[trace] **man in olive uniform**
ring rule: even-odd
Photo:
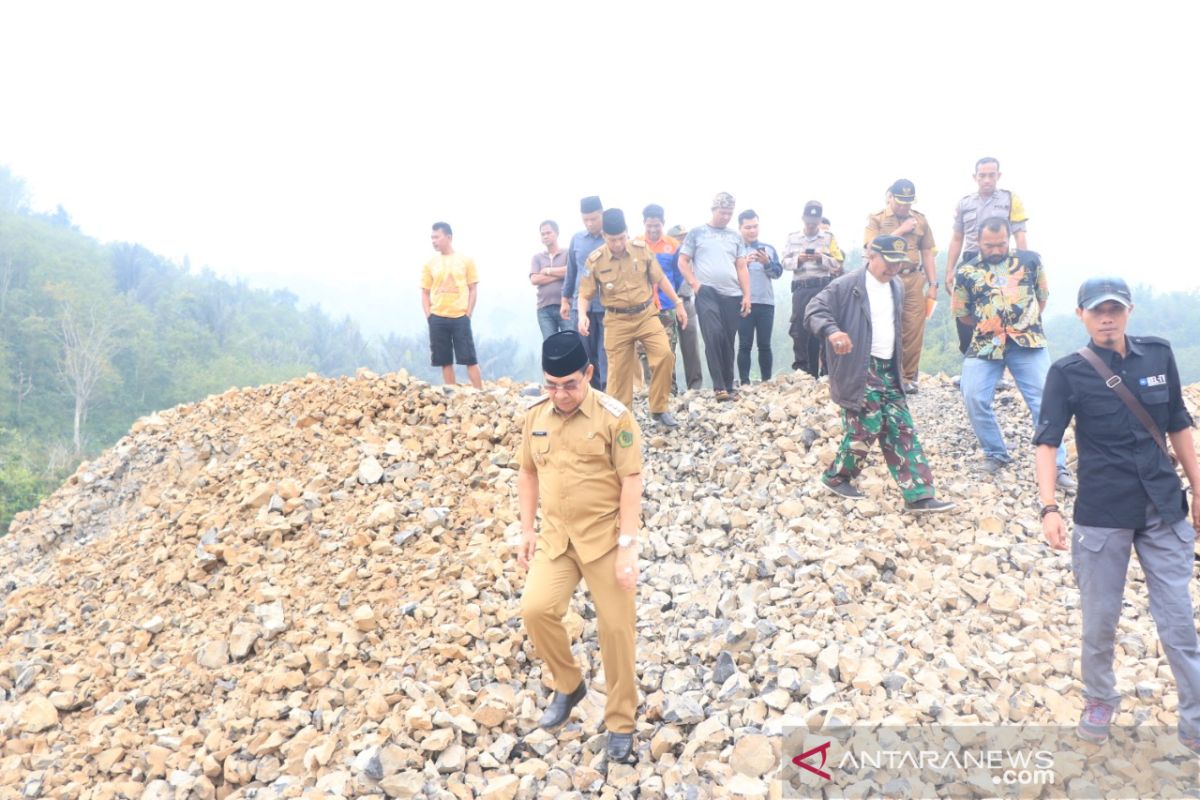
[[[795,273],[791,283],[792,306],[789,334],[793,340],[794,360],[791,368],[802,370],[816,378],[821,374],[820,339],[804,326],[804,314],[809,302],[836,277],[841,276],[844,257],[832,233],[823,229],[823,205],[818,201],[812,200],[805,204],[803,213],[804,229],[789,234],[781,259],[783,269]]]
[[[604,309],[606,324],[605,345],[608,361],[608,392],[627,407],[632,404],[633,371],[638,365],[634,342],[642,341],[652,373],[649,396],[650,416],[663,427],[674,428],[679,425],[668,409],[674,361],[668,337],[658,317],[654,291],[657,286],[675,305],[677,319],[681,328],[687,325],[687,314],[669,279],[665,275],[655,254],[643,244],[629,243],[623,211],[609,208],[603,215],[604,244],[588,257],[586,273],[582,278],[579,293],[580,303],[589,302],[594,295],[598,297]],[[579,333],[588,336],[590,320],[581,316],[579,323]]]
[[[571,652],[570,640],[562,621],[579,580],[584,579],[596,609],[598,635],[606,687],[605,720],[608,759],[627,762],[632,754],[637,698],[635,659],[637,563],[642,491],[641,432],[630,411],[615,399],[588,386],[593,372],[582,338],[575,331],[562,331],[544,340],[542,354],[545,394],[534,401],[524,419],[518,483],[522,537],[518,551],[519,566],[530,569],[520,605],[524,623],[535,649],[552,672],[555,695],[538,724],[548,730],[562,725],[587,691],[582,673]],[[534,529],[540,495],[544,498],[540,533]]]
[[[892,184],[887,194],[888,208],[869,216],[864,236],[864,246],[868,247],[875,238],[881,235],[901,236],[907,244],[906,262],[900,270],[900,276],[904,289],[904,303],[902,315],[902,359],[901,370],[904,392],[908,394],[916,393],[918,372],[927,314],[927,301],[936,300],[938,284],[933,255],[934,241],[931,229],[924,214],[911,209],[916,197],[914,184],[906,179],[899,179]]]

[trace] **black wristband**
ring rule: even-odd
[[[1042,506],[1040,513],[1040,518],[1043,519],[1050,513],[1061,513],[1058,505],[1054,504]]]

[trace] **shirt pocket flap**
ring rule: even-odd
[[[576,450],[580,455],[593,456],[603,455],[605,452],[605,444],[604,440],[598,437],[583,439],[577,446]]]
[[[547,436],[541,436],[539,437],[534,437],[531,447],[533,452],[540,454],[544,454],[550,451],[550,438]]]
[[[1169,400],[1169,390],[1167,386],[1162,386],[1145,389],[1138,395],[1141,402],[1147,405],[1154,405],[1167,403]]]

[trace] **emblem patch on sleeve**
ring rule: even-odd
[[[617,442],[622,448],[626,448],[632,445],[634,440],[634,436],[632,432],[628,430],[621,430],[617,436]]]

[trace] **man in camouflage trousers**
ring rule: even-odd
[[[808,305],[804,321],[811,332],[825,339],[831,398],[842,408],[844,436],[836,456],[822,477],[824,488],[841,497],[851,499],[864,497],[852,482],[861,471],[872,442],[878,440],[888,468],[902,492],[906,513],[932,513],[951,510],[955,504],[935,498],[932,475],[915,431],[902,388],[900,371],[902,347],[901,322],[904,287],[897,275],[907,260],[905,239],[895,235],[879,235],[869,242],[867,268],[853,271],[830,282]]]

